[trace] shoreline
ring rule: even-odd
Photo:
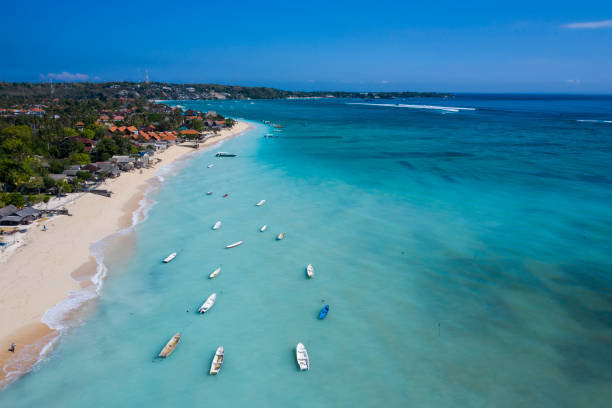
[[[199,152],[247,131],[253,127],[246,122],[238,121],[232,129],[224,130],[200,145],[200,149],[177,145],[171,147],[155,156],[163,160],[155,167],[123,173],[118,178],[105,181],[103,187],[113,191],[112,198],[83,193],[66,205],[72,216],[57,216],[31,225],[22,245],[14,249],[8,257],[0,262],[0,324],[2,331],[0,335],[0,389],[31,370],[34,365],[52,349],[60,334],[62,329],[69,327],[85,304],[98,297],[107,271],[103,263],[104,240],[129,229],[146,219],[146,213],[153,203],[146,202],[147,195],[159,187],[165,178],[157,172],[193,157]],[[10,353],[7,349],[13,341],[17,344],[16,353]],[[48,231],[42,231],[43,222]]]

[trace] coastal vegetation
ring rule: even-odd
[[[431,92],[357,92],[335,91],[289,91],[266,87],[251,87],[215,84],[178,84],[155,82],[114,82],[92,83],[87,82],[69,83],[12,83],[0,82],[0,106],[4,106],[13,100],[22,103],[33,103],[43,98],[53,98],[70,99],[74,101],[86,100],[97,101],[102,104],[113,101],[119,102],[121,98],[167,100],[220,99],[270,99],[293,98],[362,98],[366,99],[377,98],[434,97],[447,97],[451,94]]]
[[[113,171],[125,164],[114,161],[113,157],[132,157],[131,161],[185,139],[198,139],[225,127],[232,127],[235,122],[215,112],[207,113],[172,108],[143,98],[121,97],[82,89],[79,84],[71,84],[68,89],[77,90],[75,95],[62,97],[62,92],[32,84],[0,84],[0,184],[0,208],[11,204],[20,208],[25,205],[47,200],[50,194],[60,194],[82,188],[87,182],[98,181],[113,175]]]

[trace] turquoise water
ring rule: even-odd
[[[88,305],[82,325],[66,330],[53,353],[30,373],[0,393],[0,407],[165,406],[351,406],[607,406],[612,396],[612,122],[612,99],[604,97],[572,97],[464,95],[452,100],[365,101],[392,106],[355,105],[353,100],[179,102],[188,107],[216,111],[254,121],[255,129],[175,168],[150,198],[157,202],[133,232],[111,240],[104,256],[109,271],[101,297]],[[312,360],[310,372],[299,372],[295,360],[295,344],[304,343]],[[206,375],[217,346],[224,345],[227,359],[218,377]],[[167,360],[153,358],[176,331],[183,333],[180,345]],[[218,301],[208,314],[198,315],[195,310],[214,291]],[[456,111],[411,108],[397,103],[475,108]],[[238,153],[238,158],[215,159],[216,149]],[[315,279],[307,280],[304,269],[309,262],[316,268]],[[272,132],[261,120],[283,124],[282,132]],[[161,264],[161,259],[175,250],[179,254],[171,264]],[[326,303],[332,308],[323,322],[316,316]],[[206,276],[222,263],[222,273],[212,281]],[[224,245],[243,239],[244,245],[227,251]],[[217,219],[224,222],[220,230],[210,230]],[[282,242],[273,239],[280,231],[288,234]],[[279,138],[262,138],[268,132]]]

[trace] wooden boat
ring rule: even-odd
[[[262,232],[266,231],[267,227],[267,225],[263,225],[260,229],[260,232]]]
[[[220,228],[222,223],[220,222],[222,221],[217,221],[212,227],[213,230],[216,230]]]
[[[304,345],[301,342],[297,344],[296,351],[296,359],[298,364],[301,371],[307,371],[309,368],[309,359],[307,351]]]
[[[325,305],[320,312],[319,317],[319,319],[324,319],[327,315],[329,311],[329,305]]]
[[[208,191],[206,194],[208,195],[212,195],[214,193],[212,191]]]
[[[206,313],[214,304],[216,300],[216,293],[212,293],[197,311],[201,314]]]
[[[181,335],[180,333],[176,333],[168,342],[160,352],[157,357],[164,358],[165,358],[169,356],[174,350],[179,342]]]
[[[221,269],[221,267],[219,267],[213,271],[209,276],[209,279],[213,279],[214,278],[220,273]]]
[[[206,167],[208,168],[212,168],[214,165],[215,164],[210,164]]]
[[[242,244],[243,244],[243,241],[239,241],[234,243],[233,243],[226,246],[225,248],[228,249],[233,248]]]
[[[260,201],[255,205],[259,207],[263,205],[266,201],[265,199]]]
[[[174,252],[173,253],[166,257],[163,261],[164,263],[168,263],[174,259],[178,253]]]
[[[313,278],[314,274],[314,267],[310,264],[307,265],[306,271],[308,278]]]
[[[211,365],[210,371],[210,375],[214,375],[218,374],[222,366],[224,359],[224,350],[223,346],[221,346],[217,348],[217,349]]]
[[[285,237],[285,233],[281,233],[277,235],[276,240],[281,240]]]
[[[226,152],[218,152],[217,154],[216,152],[216,157],[235,157],[238,155]]]

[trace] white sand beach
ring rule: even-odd
[[[173,146],[155,156],[162,160],[156,167],[122,173],[117,179],[109,179],[101,187],[112,191],[112,198],[86,193],[70,195],[79,197],[65,205],[72,216],[61,215],[32,224],[26,234],[19,234],[18,239],[24,241],[0,259],[0,366],[3,370],[0,374],[0,387],[18,375],[6,375],[12,372],[24,372],[36,362],[41,351],[58,333],[41,321],[46,311],[66,299],[70,292],[79,290],[88,285],[93,285],[91,278],[95,274],[97,265],[90,251],[90,245],[132,224],[132,216],[156,172],[162,167],[190,156],[196,150],[183,146]],[[239,122],[230,130],[224,130],[199,147],[207,147],[248,130],[250,126],[244,122]],[[16,342],[16,352],[12,353],[7,350],[12,342]],[[47,229],[43,232],[43,223]],[[56,205],[52,200],[49,205]]]

